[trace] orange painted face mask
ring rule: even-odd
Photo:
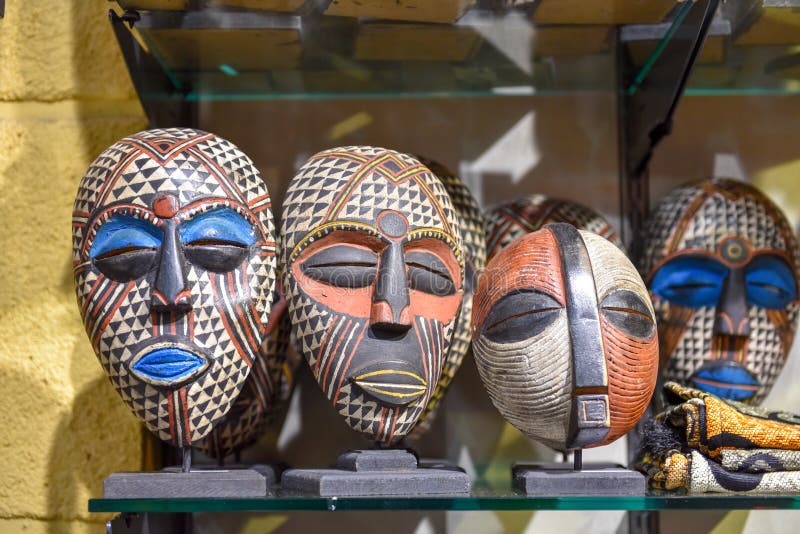
[[[428,168],[409,156],[385,149],[366,147],[345,147],[321,152],[311,157],[290,183],[284,204],[282,261],[289,312],[299,345],[320,387],[349,425],[375,442],[391,444],[408,434],[420,416],[439,380],[463,294],[463,265],[459,222],[444,187]]]
[[[656,383],[658,346],[653,312],[644,284],[631,263],[615,245],[601,237],[559,222],[522,237],[501,251],[489,264],[478,285],[473,304],[473,349],[480,374],[494,404],[507,419],[529,437],[558,450],[568,450],[608,444],[629,431],[643,414],[652,395]]]

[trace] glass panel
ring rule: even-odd
[[[774,0],[752,1],[738,0],[721,4],[687,86],[685,95],[777,95],[800,94],[800,1],[788,0],[779,2]],[[621,29],[621,40],[633,63],[642,66],[638,74],[643,77],[670,35],[671,25],[666,23],[651,25],[628,25]],[[687,10],[685,3],[675,14],[674,20],[679,20]]]
[[[236,511],[291,511],[295,510],[324,511],[373,510],[440,510],[463,511],[496,510],[630,510],[767,509],[800,509],[800,496],[677,496],[612,497],[608,496],[530,497],[516,495],[509,491],[503,492],[480,488],[471,495],[463,497],[370,497],[324,498],[312,496],[284,496],[242,499],[93,499],[89,501],[89,512],[213,512]]]
[[[648,10],[634,9],[643,3],[614,1],[611,9],[578,9],[577,2],[515,2],[527,9],[488,11],[455,0],[411,15],[382,10],[383,18],[352,18],[358,12],[337,1],[327,12],[346,16],[302,17],[294,13],[304,2],[279,0],[259,4],[274,11],[253,8],[258,2],[223,0],[188,3],[180,0],[120,1],[121,6],[143,10],[135,31],[143,43],[158,59],[174,84],[190,100],[285,99],[353,97],[456,96],[495,96],[615,90],[615,26],[623,23],[622,42],[642,78],[671,35],[671,30],[692,7],[691,1],[667,9],[664,2],[647,2]],[[732,0],[721,6],[686,92],[690,94],[800,94],[800,3],[790,0],[777,3],[773,1]]]
[[[143,43],[155,55],[170,78],[191,100],[228,99],[314,98],[388,96],[483,96],[586,91],[612,91],[615,85],[613,43],[614,33],[610,25],[536,26],[524,11],[493,12],[471,9],[452,24],[439,24],[326,16],[313,23],[297,15],[251,11],[208,9],[196,11],[144,11],[135,27]]]

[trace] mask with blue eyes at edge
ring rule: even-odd
[[[275,278],[275,232],[268,189],[250,159],[231,143],[208,132],[184,128],[146,130],[118,141],[94,160],[80,184],[73,211],[73,244],[74,276],[80,310],[91,343],[102,366],[125,403],[157,437],[180,448],[200,444],[228,414],[258,360],[265,357],[263,341],[269,321]],[[246,430],[254,425],[233,423],[224,448],[227,452],[252,436]],[[259,389],[261,414],[246,412],[248,420],[266,416],[278,401],[278,392]]]
[[[799,308],[797,267],[800,257],[797,240],[785,216],[773,202],[752,185],[729,179],[715,179],[688,184],[673,191],[656,206],[648,222],[638,265],[648,283],[657,317],[661,349],[661,371],[664,381],[672,381],[729,399],[759,404],[769,392],[781,372],[794,338]]]

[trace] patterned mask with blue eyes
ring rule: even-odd
[[[800,247],[785,217],[769,199],[751,185],[732,180],[716,179],[677,188],[657,206],[647,226],[639,268],[649,286],[658,323],[663,378],[727,398],[757,404],[767,395],[782,369],[794,338],[799,307],[797,266],[800,262]]]
[[[196,446],[209,439],[215,446],[204,449],[228,452],[244,445],[273,411],[282,392],[278,373],[271,370],[283,368],[282,362],[258,362],[268,357],[266,340],[275,278],[275,234],[268,189],[250,159],[231,143],[210,133],[190,129],[174,128],[144,131],[122,139],[100,155],[92,164],[80,184],[73,213],[73,264],[78,301],[88,336],[102,366],[125,403],[158,438],[180,447]]]

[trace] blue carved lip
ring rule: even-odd
[[[728,363],[723,365],[705,366],[693,374],[690,379],[695,387],[705,392],[727,399],[742,401],[749,399],[757,393],[761,386],[760,382],[748,371],[736,363]]]
[[[178,386],[188,381],[203,372],[208,365],[208,360],[204,357],[185,349],[172,346],[155,348],[136,357],[131,366],[131,372],[143,381],[156,385],[167,386]]]

